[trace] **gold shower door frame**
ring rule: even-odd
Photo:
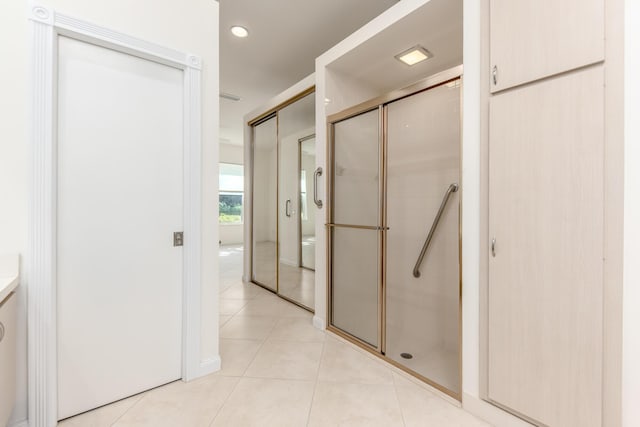
[[[274,292],[277,296],[302,308],[313,313],[315,312],[313,307],[308,307],[299,302],[281,294],[279,289],[280,277],[280,271],[279,218],[280,213],[278,208],[279,194],[279,161],[280,151],[278,114],[280,110],[302,99],[311,94],[315,93],[315,85],[290,98],[273,108],[261,114],[248,122],[247,125],[251,127],[251,149],[250,168],[251,174],[250,178],[251,182],[251,207],[250,248],[249,264],[250,266],[250,281],[255,284],[271,292]],[[276,207],[276,248],[275,261],[276,285],[275,290],[258,281],[254,277],[254,246],[253,242],[254,232],[255,205],[254,200],[254,173],[255,149],[254,145],[255,141],[255,127],[273,118],[276,119],[276,193],[275,201]]]
[[[387,136],[387,107],[390,103],[431,89],[458,80],[462,83],[463,66],[459,65],[426,78],[411,86],[383,95],[327,117],[327,171],[329,207],[326,214],[327,249],[327,330],[360,347],[459,401],[462,399],[462,273],[462,246],[461,223],[462,203],[460,197],[458,225],[460,271],[458,302],[458,338],[459,352],[458,369],[460,381],[458,385],[460,392],[455,392],[393,360],[385,355],[386,347],[386,276],[385,267],[387,256],[386,249],[387,217],[386,207],[387,203],[387,155],[388,151]],[[367,229],[378,232],[378,323],[378,345],[374,346],[343,330],[333,324],[333,309],[332,305],[333,285],[332,257],[333,245],[333,230],[337,228]],[[379,154],[379,214],[378,226],[374,227],[334,223],[334,203],[335,183],[333,178],[335,143],[334,126],[340,122],[377,109],[379,118],[378,144]]]

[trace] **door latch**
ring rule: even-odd
[[[183,246],[184,241],[183,232],[174,232],[173,235],[173,246],[176,247]]]

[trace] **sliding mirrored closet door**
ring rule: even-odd
[[[459,182],[460,168],[460,88],[459,69],[454,69],[445,75],[426,80],[394,97],[384,97],[364,104],[360,110],[352,110],[330,117],[331,142],[330,155],[331,200],[330,221],[330,329],[359,344],[453,397],[460,397],[460,202]]]
[[[299,252],[300,256],[299,265],[303,268],[315,271],[315,259],[316,247],[315,230],[316,210],[314,204],[317,198],[316,191],[314,187],[316,168],[316,157],[315,153],[316,147],[315,133],[299,139],[299,169],[300,189],[299,198],[300,222],[299,241],[300,245]]]
[[[315,223],[309,225],[308,216],[309,210],[314,210],[315,206],[309,205],[305,195],[301,193],[302,181],[300,166],[302,141],[308,141],[315,137],[315,97],[312,93],[278,111],[278,133],[279,155],[278,184],[278,215],[279,271],[278,294],[307,308],[314,308],[315,284],[315,275],[313,271],[303,267],[301,261],[303,237],[302,230],[302,221],[306,223],[306,240],[315,246]],[[315,170],[315,146],[310,160],[307,152],[307,165],[311,170]]]
[[[272,290],[277,290],[277,140],[277,117],[273,116],[253,126],[253,168],[252,175],[253,185],[252,198],[253,202],[252,229],[252,281]]]
[[[310,310],[314,309],[315,286],[315,235],[316,201],[315,128],[315,94],[308,90],[265,118],[253,123],[253,210],[252,281],[273,291],[283,298]]]

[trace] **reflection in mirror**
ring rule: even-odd
[[[285,107],[278,112],[279,163],[278,170],[278,232],[279,254],[278,294],[311,310],[314,306],[315,280],[313,268],[315,237],[314,233],[315,223],[315,206],[312,201],[313,171],[315,167],[315,149],[312,137],[315,131],[315,95],[312,93]],[[300,152],[304,148],[309,152],[309,146],[313,146],[311,155]]]
[[[316,210],[313,201],[313,176],[315,169],[315,135],[311,135],[300,139],[299,149],[300,181],[300,243],[300,266],[315,271],[315,216]]]
[[[252,195],[253,199],[252,258],[252,281],[275,291],[277,290],[277,275],[276,271],[277,261],[276,255],[277,219],[277,120],[275,116],[253,127],[253,190]]]

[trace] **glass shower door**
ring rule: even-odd
[[[331,224],[331,325],[376,348],[380,347],[380,244],[381,240],[380,213],[380,161],[379,108],[333,124],[333,156],[332,178],[333,192]]]
[[[460,394],[460,295],[459,194],[458,189],[460,170],[460,80],[456,80],[391,103],[387,107],[387,195],[386,214],[388,230],[386,234],[386,356],[456,395]],[[426,249],[425,241],[431,236],[429,244]],[[419,258],[425,247],[423,259]]]

